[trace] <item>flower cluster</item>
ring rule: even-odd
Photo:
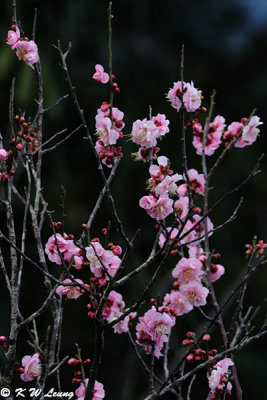
[[[45,251],[50,261],[60,265],[62,264],[62,260],[69,262],[72,262],[73,267],[78,270],[82,268],[84,264],[83,261],[83,251],[74,244],[73,239],[73,235],[62,235],[58,233],[50,236],[45,246]]]
[[[36,43],[32,40],[30,40],[27,38],[21,38],[20,36],[20,32],[19,28],[15,25],[14,24],[8,32],[7,42],[11,47],[13,51],[14,49],[19,60],[23,60],[27,65],[31,66],[39,61],[38,50]]]
[[[200,108],[201,104],[201,96],[202,92],[194,87],[194,83],[192,82],[190,83],[178,81],[179,82],[175,82],[172,89],[170,89],[167,95],[167,99],[171,102],[172,107],[179,111],[181,108],[183,106],[187,112],[194,112]]]
[[[140,199],[139,203],[140,207],[144,208],[151,217],[160,220],[164,219],[173,212],[173,199],[170,198],[169,195],[173,195],[177,193],[178,186],[177,188],[176,182],[183,179],[181,175],[177,174],[173,174],[173,172],[169,167],[169,161],[166,156],[161,156],[157,158],[158,165],[151,165],[149,169],[150,177],[148,183],[148,187],[151,192],[148,196],[144,196]]]
[[[99,241],[91,241],[89,246],[85,248],[86,252],[86,257],[89,262],[91,271],[95,277],[102,280],[104,285],[106,280],[109,280],[109,277],[114,277],[115,274],[121,263],[121,259],[117,256],[119,246],[112,246],[110,250],[105,250]]]
[[[121,149],[120,145],[117,149],[114,145],[115,145],[118,139],[123,137],[122,129],[123,129],[125,125],[123,121],[124,113],[117,108],[112,106],[112,114],[109,103],[103,102],[101,106],[97,111],[97,114],[95,118],[96,124],[95,123],[96,130],[96,134],[99,138],[96,143],[95,147],[98,154],[103,164],[110,168],[111,168],[113,164],[115,159],[122,156]]]
[[[137,120],[133,123],[131,135],[132,141],[137,144],[141,146],[138,153],[139,158],[145,159],[141,156],[144,149],[150,149],[156,147],[157,143],[157,140],[169,132],[169,127],[168,129],[169,122],[164,114],[157,114],[157,116],[152,117],[150,121],[146,118],[142,120]]]
[[[225,358],[214,365],[214,366],[210,373],[208,373],[208,379],[209,387],[211,390],[211,399],[215,400],[220,398],[220,394],[225,390],[225,386],[229,396],[231,394],[232,385],[229,381],[229,373],[230,375],[229,367],[233,366],[234,365],[233,361],[229,358]]]
[[[209,291],[202,283],[202,278],[204,273],[201,262],[196,258],[188,258],[183,257],[172,271],[172,276],[178,280],[174,284],[175,289],[165,295],[163,303],[163,307],[168,307],[172,314],[176,316],[180,316],[191,311],[193,307],[197,307],[205,305]]]
[[[259,134],[258,126],[263,124],[258,116],[253,116],[249,119],[243,117],[240,122],[233,122],[228,126],[226,131],[223,136],[226,141],[226,147],[234,141],[234,146],[238,148],[242,148],[246,146],[252,145],[256,140]]]
[[[109,295],[103,311],[103,319],[110,323],[112,322],[121,316],[125,311],[125,304],[123,300],[123,298],[121,294],[115,291],[111,291]],[[127,333],[129,329],[129,323],[136,315],[136,313],[129,313],[124,319],[120,321],[116,324],[113,327],[115,333]]]
[[[153,352],[157,358],[162,356],[161,350],[162,350],[164,344],[168,339],[168,335],[172,326],[175,324],[175,320],[167,313],[163,311],[157,310],[155,306],[151,306],[153,307],[145,313],[144,316],[139,318],[139,322],[136,327],[137,333],[137,338],[136,342],[145,349],[146,354],[150,354]]]
[[[204,151],[206,155],[210,156],[210,155],[214,154],[215,150],[220,146],[222,134],[225,127],[225,121],[224,117],[217,115],[213,122],[209,124],[209,128],[207,133]],[[203,129],[201,125],[197,119],[193,119],[192,124],[193,135],[194,135],[192,143],[198,155],[202,155],[203,143],[203,138],[204,134]]]
[[[209,124],[209,128],[207,133],[204,150],[205,155],[212,156],[217,148],[218,149],[222,141],[222,135],[225,142],[226,147],[233,143],[235,148],[242,148],[253,144],[259,134],[258,126],[263,124],[258,116],[254,116],[249,119],[243,117],[240,122],[234,122],[229,125],[225,132],[224,130],[226,126],[224,117],[217,115],[213,122]],[[187,125],[191,125],[193,133],[193,141],[192,143],[198,155],[202,155],[204,132],[203,127],[195,117]]]

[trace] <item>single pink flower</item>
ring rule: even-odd
[[[41,374],[41,365],[39,355],[39,353],[36,353],[32,356],[27,355],[22,358],[22,366],[24,367],[24,371],[20,376],[21,379],[25,382],[31,381],[33,380]]]
[[[102,65],[98,64],[96,64],[95,67],[96,72],[94,73],[93,78],[95,80],[98,82],[104,83],[104,84],[108,82],[109,80],[109,74],[105,72],[104,71],[104,67]]]
[[[183,257],[178,263],[172,272],[172,276],[182,283],[188,283],[192,281],[198,281],[201,275],[202,277],[203,273],[202,264],[197,258],[190,258],[188,259]]]
[[[196,281],[192,281],[186,284],[182,284],[179,289],[181,293],[185,296],[192,305],[196,307],[202,306],[206,304],[206,299],[208,295],[209,291],[209,290],[200,283]]]
[[[168,129],[169,122],[170,121],[166,119],[166,115],[164,114],[157,114],[157,116],[151,118],[157,128],[157,137],[162,136],[169,132],[169,127]]]
[[[189,198],[186,196],[180,198],[174,202],[174,210],[175,214],[178,218],[179,222],[181,220],[184,220],[187,216],[189,209]]]
[[[17,41],[20,39],[20,32],[19,28],[15,25],[13,25],[11,30],[8,31],[7,42],[7,44],[11,45],[11,47],[13,51],[16,46]]]
[[[32,40],[29,41],[25,40],[19,40],[16,44],[16,53],[19,60],[23,60],[27,65],[31,66],[37,62],[38,62],[39,58],[38,53],[38,49],[36,43]]]
[[[202,92],[194,87],[194,84],[191,80],[191,84],[189,83],[186,84],[186,90],[183,96],[183,100],[185,108],[187,112],[194,112],[200,107],[201,103],[201,96]]]
[[[111,122],[110,118],[106,117],[105,117],[101,114],[97,114],[95,118],[96,122],[96,133],[99,137],[104,146],[112,145],[116,144],[117,139],[119,138],[119,134],[117,130],[111,128]]]
[[[138,120],[133,123],[131,136],[132,134],[132,141],[140,146],[148,148],[155,147],[157,144],[158,131],[156,126],[153,121],[147,120],[146,118],[142,120]]]
[[[68,299],[75,299],[75,300],[82,295],[82,289],[78,286],[65,286],[59,285],[56,290],[56,293],[59,295],[66,295]],[[75,282],[74,282],[70,279],[65,279],[63,282],[64,284],[69,283],[74,283],[76,282],[82,285],[85,283],[83,281],[79,279],[75,279]]]
[[[157,220],[162,220],[166,218],[169,214],[173,212],[173,200],[166,196],[162,196],[157,199],[153,196],[149,195],[150,196],[144,196],[140,199],[139,203],[140,207],[145,208],[150,217],[154,218]]]
[[[61,234],[57,233],[56,235],[52,235],[48,240],[45,246],[45,251],[50,261],[60,265],[62,263],[61,258],[59,252],[64,253],[67,249],[69,245],[69,241],[63,238]],[[61,256],[64,258],[64,255]]]
[[[163,305],[163,306],[168,307],[169,307],[173,314],[177,316],[180,316],[189,312],[193,309],[193,305],[191,303],[188,299],[188,297],[178,290],[172,290],[171,292],[166,294],[164,298]]]

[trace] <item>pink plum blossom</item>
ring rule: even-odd
[[[15,45],[16,50],[16,54],[19,59],[19,60],[23,60],[27,65],[31,66],[39,61],[38,50],[36,43],[32,40],[29,41],[25,40],[19,40]]]
[[[117,130],[111,128],[111,122],[110,118],[106,117],[105,117],[101,114],[97,114],[95,118],[96,122],[96,133],[99,137],[105,147],[106,146],[116,144],[117,139],[119,138],[119,134]]]
[[[157,143],[158,131],[157,127],[156,126],[153,121],[147,120],[146,118],[142,120],[137,120],[133,123],[132,132],[132,141],[140,146],[148,148],[155,147]]]
[[[226,383],[227,383],[227,390],[230,391],[232,386],[228,380],[229,379],[227,375],[228,373],[229,367],[230,367],[234,365],[233,361],[229,358],[226,358],[222,360],[215,364],[210,374],[208,374],[208,378],[209,388],[210,388],[212,393],[215,393],[218,388],[222,389],[224,388]]]
[[[157,137],[160,136],[162,136],[169,132],[169,127],[168,129],[169,122],[170,121],[166,119],[166,115],[164,114],[157,114],[157,116],[152,117],[152,120],[157,128]]]
[[[202,263],[196,258],[190,258],[188,259],[183,257],[178,263],[172,272],[172,276],[182,283],[188,283],[192,281],[197,281],[203,274]]]
[[[95,67],[96,72],[94,73],[93,78],[95,80],[98,82],[104,83],[104,84],[108,82],[109,80],[109,74],[105,72],[104,71],[104,67],[102,65],[98,64],[96,64]]]
[[[57,233],[56,235],[52,235],[48,240],[45,246],[45,251],[50,261],[60,265],[62,263],[61,258],[59,252],[64,253],[67,249],[69,245],[68,240],[64,239],[61,234]],[[63,254],[62,257],[64,257]]]
[[[175,173],[177,174],[175,174],[171,176],[166,176],[155,188],[155,194],[158,196],[167,195],[168,193],[171,194],[176,194],[178,189],[176,183],[177,182],[183,179],[182,176],[182,175]]]
[[[245,145],[245,143],[241,137],[241,133],[244,127],[243,123],[239,122],[232,122],[227,128],[226,132],[225,132],[223,137],[226,141],[226,145],[227,144],[231,143],[234,138],[238,137],[237,141],[236,141],[234,146],[240,148],[244,147]]]
[[[92,400],[99,400],[104,399],[105,395],[103,384],[95,380],[94,389],[94,395]],[[84,383],[81,382],[79,387],[76,389],[75,393],[77,397],[77,400],[84,400],[84,397],[86,393],[86,389],[88,385],[89,379],[85,379],[85,383],[86,387],[85,388]]]
[[[186,196],[180,198],[174,202],[174,211],[177,216],[179,220],[184,220],[187,216],[189,209],[189,198]]]
[[[187,112],[194,112],[200,107],[201,103],[201,91],[195,88],[193,82],[189,83],[179,81],[175,82],[173,88],[169,90],[167,97],[170,101],[173,108],[175,108],[178,112],[181,108],[183,103]]]
[[[225,121],[224,117],[217,115],[214,120],[209,126],[208,134],[207,135],[205,148],[204,150],[205,154],[209,156],[214,154],[215,150],[220,146],[222,133],[225,126]],[[193,145],[197,151],[195,152],[199,155],[202,155],[203,141],[203,132],[198,133],[194,131]]]
[[[0,161],[4,161],[7,160],[8,156],[8,152],[3,148],[1,148],[0,151]]]
[[[175,320],[166,313],[158,312],[153,305],[152,308],[145,313],[144,316],[139,318],[139,322],[136,327],[137,333],[137,338],[136,342],[141,346],[143,346],[147,354],[151,354],[154,346],[154,353],[157,358],[162,356],[161,350],[162,350],[164,344],[168,339],[168,335],[172,326],[175,324]]]
[[[256,141],[257,137],[259,134],[259,129],[257,128],[258,126],[263,124],[258,116],[253,116],[249,121],[247,125],[245,125],[245,126],[242,133],[242,138],[246,143],[246,145],[250,145],[254,143]]]
[[[19,28],[15,25],[13,25],[11,30],[8,31],[7,44],[11,45],[11,47],[13,51],[15,47],[17,42],[20,38],[20,32]]]
[[[225,270],[225,269],[222,265],[218,264],[211,264],[211,281],[214,282],[216,281],[224,274]]]
[[[176,228],[169,227],[168,226],[167,231],[171,233],[170,234],[169,240],[172,241],[174,241],[178,233],[178,229]],[[161,233],[159,237],[159,243],[158,243],[160,248],[162,248],[163,247],[165,242],[166,242],[166,238],[165,234]]]
[[[103,312],[103,319],[110,323],[112,322],[121,316],[125,311],[125,304],[124,302],[121,294],[115,291],[111,291],[109,295],[105,306]],[[115,333],[125,333],[129,331],[129,323],[136,315],[136,313],[129,313],[124,319],[120,321],[116,324],[113,327]]]
[[[205,305],[207,296],[208,296],[209,290],[200,283],[196,281],[191,281],[191,282],[184,284],[183,284],[179,287],[179,291],[184,295],[193,306],[197,307]]]
[[[59,295],[66,295],[68,299],[75,299],[75,300],[82,295],[82,289],[78,286],[65,286],[59,285],[56,290],[56,293]],[[85,283],[83,281],[79,279],[75,279],[75,282],[74,282],[70,279],[65,279],[63,282],[64,284],[69,283],[74,283],[76,282],[82,285]]]
[[[144,208],[146,210],[150,217],[154,218],[157,220],[162,220],[166,218],[169,214],[173,212],[173,207],[172,209],[173,201],[173,200],[166,196],[162,196],[158,198],[158,199],[151,195],[147,196],[143,196],[140,200],[139,203],[140,207]]]
[[[171,292],[166,294],[164,298],[163,305],[164,306],[169,307],[173,314],[177,316],[180,316],[189,312],[193,309],[193,305],[191,303],[188,299],[188,297],[178,290],[172,290]]]
[[[183,96],[183,100],[185,108],[187,112],[193,112],[197,110],[200,107],[201,103],[201,96],[202,92],[194,87],[194,84],[191,80],[191,84],[189,83],[186,84],[186,90]]]
[[[32,356],[27,355],[22,358],[22,366],[24,367],[24,371],[20,376],[21,379],[25,382],[31,381],[33,380],[41,374],[41,365],[39,355],[40,357],[39,353],[36,353]]]
[[[99,242],[91,242],[89,247],[86,247],[86,256],[89,261],[91,271],[95,276],[99,278],[104,277],[108,279],[106,272],[113,278],[115,274],[120,265],[121,261],[119,257],[110,250],[105,250]]]
[[[205,194],[204,193],[204,184],[205,184],[204,180],[204,176],[203,174],[199,174],[197,170],[193,169],[188,170],[188,175],[190,182],[190,188],[192,192],[193,193],[197,193],[201,195]],[[187,184],[186,182],[178,187],[178,192],[179,196],[186,196],[188,195]]]

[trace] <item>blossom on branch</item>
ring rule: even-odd
[[[21,379],[25,382],[31,381],[33,380],[41,374],[41,368],[40,357],[39,353],[36,353],[32,356],[27,355],[22,358],[22,365],[24,369],[24,371],[20,376]]]

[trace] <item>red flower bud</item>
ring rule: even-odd
[[[75,366],[79,364],[80,362],[78,359],[74,358],[70,358],[68,361],[68,365],[73,366]]]

